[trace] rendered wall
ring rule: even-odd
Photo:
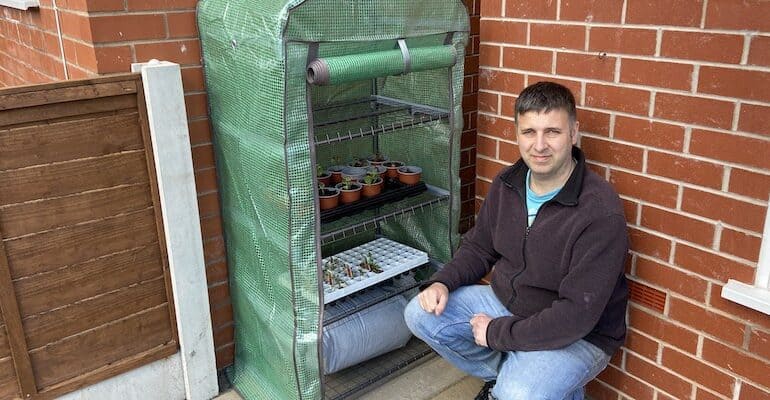
[[[770,182],[770,2],[753,0],[625,0],[482,0],[477,178],[477,197],[481,202],[495,173],[518,158],[513,121],[513,101],[523,86],[542,80],[555,80],[570,87],[577,96],[583,148],[593,169],[612,183],[623,199],[632,243],[628,274],[631,281],[630,330],[625,348],[612,359],[611,366],[590,385],[589,395],[596,399],[769,399],[770,391],[770,317],[722,299],[720,292],[729,278],[753,283]]]

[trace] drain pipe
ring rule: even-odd
[[[68,69],[66,59],[64,51],[60,20],[58,8],[55,0],[53,0],[52,4],[55,16],[59,47],[62,60],[63,69],[65,80],[69,80]]]

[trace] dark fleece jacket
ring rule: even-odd
[[[624,343],[626,330],[625,317],[628,293],[624,272],[624,263],[628,248],[626,225],[619,197],[606,181],[586,168],[583,153],[575,146],[572,156],[579,162],[565,185],[553,199],[542,205],[531,227],[527,228],[525,180],[528,168],[521,160],[504,170],[494,179],[473,228],[463,238],[462,244],[452,260],[430,279],[443,283],[452,291],[461,286],[476,283],[494,267],[491,283],[494,293],[514,316],[492,319],[487,332],[487,341],[490,348],[503,351],[520,350],[526,351],[556,349],[584,339],[611,355]]]

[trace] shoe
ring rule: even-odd
[[[495,386],[496,380],[491,380],[493,381],[489,381],[485,382],[483,386],[479,392],[474,399],[475,400],[491,400],[495,398],[490,393],[492,389]]]

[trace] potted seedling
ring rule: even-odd
[[[418,184],[421,178],[422,168],[415,166],[403,166],[398,169],[398,177],[400,182],[409,185],[413,185]]]
[[[389,178],[397,178],[398,176],[398,168],[404,166],[404,163],[400,161],[388,161],[381,164],[387,169],[386,176]]]
[[[383,272],[381,268],[374,260],[370,251],[359,264],[360,267],[370,272],[377,273]]]
[[[340,191],[340,201],[344,204],[349,204],[359,200],[361,195],[361,191],[362,185],[359,183],[354,181],[349,177],[345,177],[342,182],[338,183],[336,186]]]
[[[363,179],[362,186],[362,196],[368,198],[373,197],[381,193],[383,186],[383,180],[380,176],[377,170],[369,170]]]
[[[340,190],[334,187],[326,187],[323,183],[319,182],[319,204],[321,210],[326,210],[334,208],[339,204]]]
[[[367,168],[367,173],[374,172],[378,174],[383,180],[386,178],[387,168],[382,165],[373,165]]]
[[[364,168],[369,166],[369,162],[365,159],[360,158],[356,157],[351,161],[347,165],[351,167]]]
[[[382,165],[384,162],[388,161],[388,157],[384,155],[379,152],[375,152],[374,154],[366,158],[371,165],[376,166]]]
[[[317,163],[316,168],[316,174],[318,182],[324,184],[322,185],[328,186],[331,182],[331,173],[327,170],[323,169],[322,165]]]
[[[353,181],[360,182],[367,173],[367,168],[363,167],[357,167],[347,166],[343,168],[341,175],[344,180],[347,177]]]
[[[331,174],[331,183],[336,184],[342,182],[342,171],[346,166],[341,164],[341,160],[339,156],[333,156],[332,161],[333,165],[328,168],[328,170]]]

